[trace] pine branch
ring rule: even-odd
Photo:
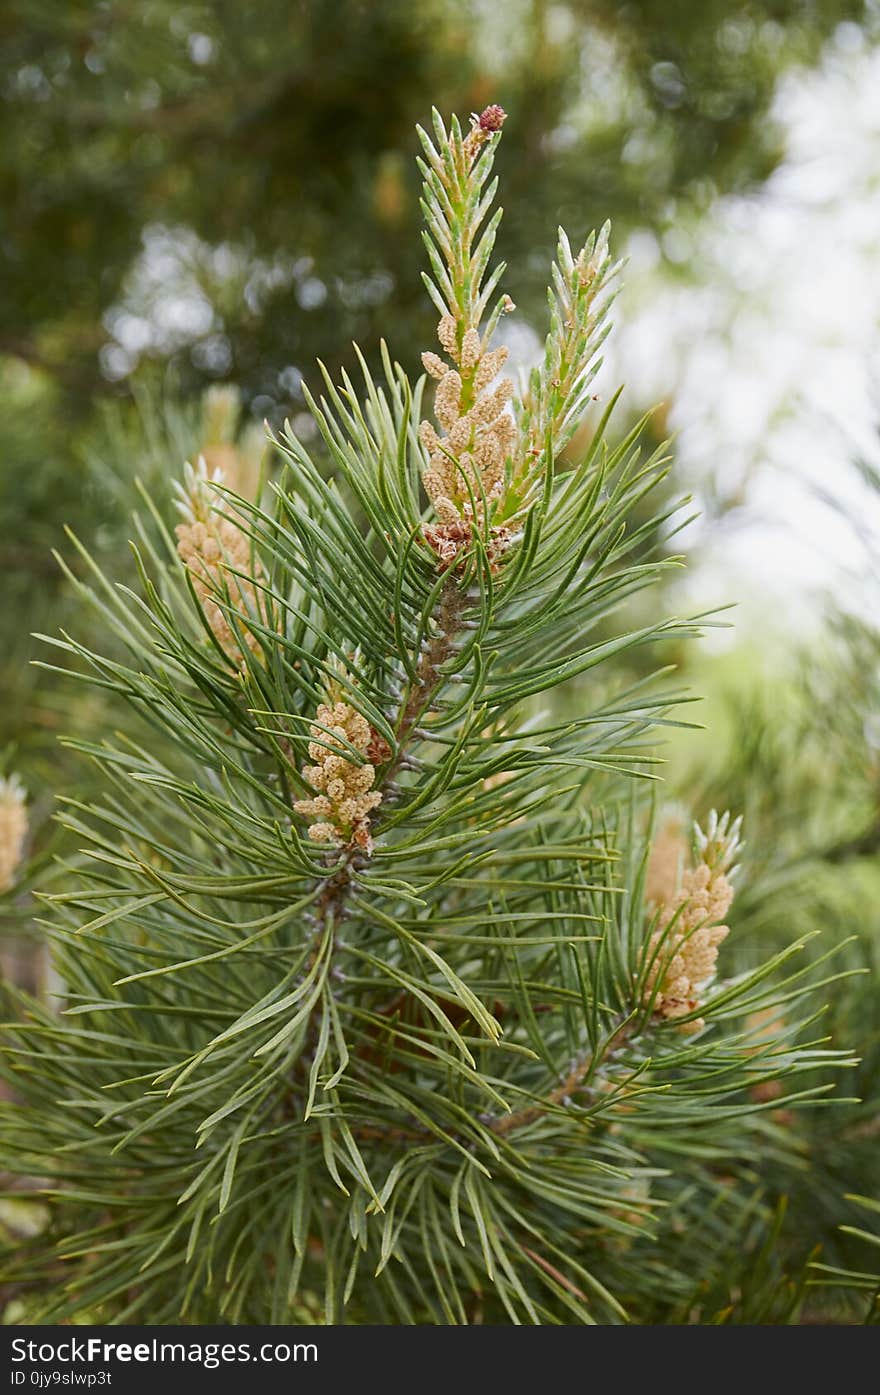
[[[20,1097],[0,1138],[0,1165],[21,1176],[46,1176],[47,1230],[5,1266],[13,1283],[54,1277],[62,1256],[74,1279],[45,1291],[40,1319],[260,1322],[311,1321],[468,1322],[478,1307],[487,1322],[619,1321],[689,1297],[714,1248],[688,1249],[687,1234],[716,1215],[719,1254],[755,1213],[752,1174],[768,1151],[793,1153],[776,1116],[823,1103],[834,1071],[851,1059],[815,1037],[813,993],[835,980],[819,955],[804,969],[799,940],[718,980],[736,826],[717,820],[659,902],[650,895],[650,795],[661,734],[681,696],[642,660],[647,647],[697,634],[700,622],[658,617],[635,624],[631,602],[678,564],[665,553],[674,508],[659,495],[670,465],[662,449],[644,459],[638,426],[611,446],[606,410],[582,459],[559,463],[590,397],[611,272],[604,232],[575,255],[561,235],[544,361],[518,398],[490,337],[512,301],[495,293],[492,160],[504,113],[489,107],[465,134],[455,121],[424,138],[424,204],[441,355],[425,354],[437,426],[425,422],[422,393],[383,350],[383,373],[305,393],[319,443],[312,450],[287,427],[276,443],[280,473],[258,497],[235,491],[207,470],[184,472],[185,517],[175,536],[156,502],[136,525],[138,588],[115,587],[80,545],[68,582],[92,612],[111,652],[66,635],[48,640],[58,666],[130,715],[75,748],[100,771],[100,793],[67,802],[63,818],[82,853],[57,868],[46,904],[55,956],[67,990],[63,1017],[32,1003],[10,1031],[4,1067]],[[649,1247],[668,1208],[663,1255]]]

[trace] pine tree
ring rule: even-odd
[[[732,976],[724,970],[726,918],[738,876],[739,822],[714,815],[692,838],[653,817],[658,746],[677,699],[658,651],[648,678],[638,653],[695,635],[699,622],[664,618],[633,628],[631,601],[673,566],[665,452],[642,453],[638,429],[611,445],[608,407],[576,464],[562,454],[587,412],[615,278],[606,228],[576,252],[560,231],[545,354],[520,391],[503,374],[505,351],[492,337],[511,304],[491,263],[498,218],[491,169],[505,113],[491,106],[464,131],[456,120],[423,133],[423,207],[439,348],[423,356],[434,400],[384,353],[384,377],[332,382],[308,401],[322,448],[314,452],[288,428],[276,440],[282,471],[255,499],[231,488],[216,460],[188,465],[178,488],[181,518],[173,532],[152,502],[135,527],[140,589],[72,578],[113,638],[111,658],[66,635],[53,641],[76,676],[126,704],[140,726],[76,745],[101,768],[104,794],[67,805],[65,819],[84,851],[55,872],[48,929],[66,997],[60,1015],[31,1001],[10,1029],[0,1166],[31,1184],[48,1206],[48,1224],[5,1265],[29,1319],[168,1322],[579,1323],[686,1319],[700,1294],[699,1321],[725,1309],[718,1278],[750,1252],[772,1257],[773,1228],[756,1174],[767,1151],[784,1160],[788,1145],[778,1113],[824,1100],[846,1055],[829,1047],[815,1024],[818,956],[799,962],[800,939]],[[754,1304],[788,1321],[800,1290],[766,1282]],[[579,715],[561,715],[553,694],[578,678]]]

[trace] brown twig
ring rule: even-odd
[[[625,1019],[612,1033],[599,1055],[587,1055],[573,1065],[565,1079],[543,1099],[522,1109],[489,1121],[489,1126],[493,1133],[503,1137],[533,1122],[551,1109],[565,1102],[579,1089],[586,1078],[631,1036],[634,1026],[632,1019]]]
[[[421,717],[442,682],[441,666],[454,654],[456,640],[461,624],[464,607],[464,595],[454,576],[450,575],[444,583],[440,595],[437,613],[438,634],[428,642],[419,659],[416,669],[416,681],[412,684],[399,713],[396,730],[396,753],[383,774],[381,782],[386,783],[394,778],[401,768],[409,740]]]
[[[585,1304],[589,1302],[587,1296],[570,1280],[564,1274],[535,1251],[522,1244],[518,1246],[523,1253],[539,1266],[559,1284]]]
[[[520,1110],[484,1121],[496,1136],[504,1137],[526,1126],[566,1101],[579,1089],[587,1076],[600,1066],[632,1036],[636,1026],[631,1018],[626,1018],[615,1028],[598,1054],[587,1055],[575,1064],[561,1083],[541,1099]],[[395,1142],[406,1141],[425,1143],[438,1141],[437,1136],[427,1129],[408,1128],[401,1126],[365,1126],[354,1127],[352,1132],[359,1141]]]

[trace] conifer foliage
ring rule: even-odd
[[[151,501],[136,527],[137,593],[93,571],[88,597],[113,639],[110,658],[67,636],[50,640],[76,677],[116,695],[138,720],[80,749],[102,769],[104,796],[66,809],[84,852],[57,872],[47,914],[64,999],[59,1011],[26,1002],[11,1029],[1,1163],[45,1197],[50,1221],[6,1272],[35,1320],[441,1323],[583,1323],[643,1320],[684,1304],[760,1215],[752,1169],[763,1148],[786,1152],[781,1110],[822,1097],[842,1056],[816,1037],[815,969],[793,961],[798,945],[725,978],[722,919],[733,895],[738,826],[715,818],[651,893],[651,763],[675,696],[633,651],[695,633],[695,623],[663,618],[634,628],[628,602],[671,566],[665,455],[642,456],[638,430],[609,445],[605,410],[581,459],[562,456],[588,408],[614,282],[606,228],[576,252],[560,231],[544,356],[520,390],[506,377],[498,322],[514,307],[491,260],[498,221],[491,169],[505,114],[492,106],[463,130],[456,120],[421,133],[424,217],[439,348],[423,355],[428,377],[413,386],[386,351],[382,380],[331,382],[309,400],[318,448],[286,429],[275,442],[284,466],[254,502],[197,461],[184,472],[176,537]],[[554,703],[552,693],[577,678],[577,716]]]

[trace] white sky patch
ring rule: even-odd
[[[686,279],[673,283],[660,268],[657,244],[650,233],[635,233],[625,251],[631,256],[600,383],[606,394],[620,378],[638,402],[667,401],[680,479],[711,505],[736,504],[723,525],[696,524],[681,541],[694,548],[696,564],[685,589],[702,600],[742,599],[742,616],[801,624],[815,617],[819,593],[835,588],[847,603],[862,604],[866,583],[880,553],[880,498],[861,481],[853,459],[880,460],[880,48],[869,48],[844,25],[817,70],[792,74],[781,83],[772,115],[782,128],[786,155],[757,195],[720,198],[706,221],[680,232],[690,262]]]

